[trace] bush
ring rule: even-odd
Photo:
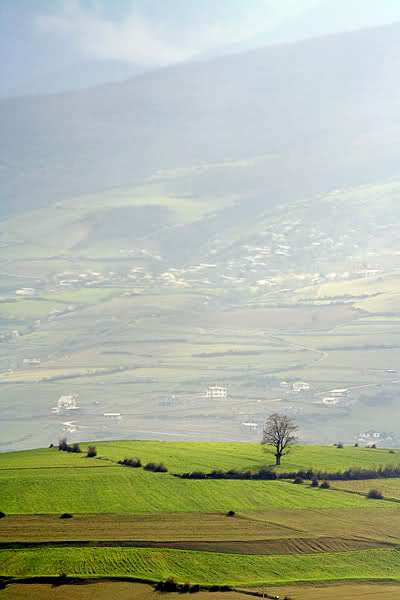
[[[97,453],[96,446],[88,446],[87,455],[87,457],[91,458],[92,457],[96,457],[97,455]]]
[[[159,463],[149,462],[144,467],[145,470],[160,473],[164,473],[169,472],[167,468],[163,463]]]
[[[359,447],[359,445],[360,444],[356,443],[355,442],[354,447]]]
[[[4,518],[6,515],[4,512],[0,511],[0,519]]]
[[[174,577],[168,577],[166,581],[164,583],[164,591],[170,592],[179,590],[178,589],[178,585]]]
[[[65,438],[61,438],[59,441],[58,449],[61,451],[66,451],[68,447],[69,447],[67,442],[67,438],[63,437]]]
[[[337,448],[339,449],[343,449],[344,447],[344,446],[343,442],[338,442],[336,445]]]
[[[71,449],[71,452],[76,453],[80,453],[82,452],[78,443],[74,443]]]
[[[370,448],[372,449],[376,449],[376,444],[375,443],[371,445]]]
[[[275,480],[277,479],[277,475],[274,470],[270,466],[266,465],[265,466],[261,466],[255,474],[254,477],[255,479],[268,480]]]
[[[190,589],[190,593],[198,593],[200,591],[200,587],[199,584],[194,584],[196,585],[192,585]]]
[[[317,488],[318,486],[319,488],[319,484],[318,479],[313,479],[311,483],[311,487]]]
[[[180,587],[179,592],[182,593],[188,593],[192,587],[190,582],[186,582],[181,586]]]
[[[377,489],[372,489],[368,491],[367,497],[370,499],[383,499],[384,497],[381,491]]]
[[[296,477],[293,482],[295,484],[303,484],[304,482],[303,478],[301,477]]]
[[[141,460],[138,458],[126,458],[117,462],[119,463],[117,464],[122,464],[120,465],[136,468],[140,468],[142,465]]]
[[[395,452],[392,448],[391,450],[389,450],[390,455],[391,454],[395,454]]]
[[[68,519],[73,518],[73,515],[69,513],[64,513],[60,515],[60,519]]]
[[[197,479],[206,479],[207,477],[206,473],[199,471],[195,471],[193,472],[188,474],[189,479],[190,478]]]
[[[319,487],[323,489],[327,489],[330,488],[330,483],[326,480],[322,482]]]
[[[53,448],[54,446],[54,445],[52,442],[49,446],[49,448]]]
[[[231,517],[235,516],[235,511],[231,510],[229,510],[226,514],[226,516]]]

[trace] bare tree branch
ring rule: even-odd
[[[264,446],[264,450],[274,455],[276,459],[276,465],[279,465],[281,457],[285,455],[290,451],[292,446],[297,441],[297,437],[293,434],[298,430],[298,428],[293,419],[285,415],[281,415],[277,413],[272,413],[265,421],[264,425],[262,443]]]

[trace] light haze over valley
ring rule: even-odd
[[[1,402],[0,451],[47,446],[66,434],[71,442],[114,439],[225,441],[259,441],[265,416],[276,410],[297,420],[300,441],[399,447],[400,329],[400,153],[400,3],[388,0],[219,1],[37,2],[3,0],[0,7],[2,78],[0,106],[0,394]]]

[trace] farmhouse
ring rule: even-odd
[[[311,385],[309,383],[300,381],[301,382],[295,382],[293,385],[293,391],[296,392],[304,391],[308,391],[311,389]]]
[[[207,398],[226,398],[227,396],[227,388],[216,385],[212,386],[209,386],[207,389],[204,397]]]
[[[57,402],[57,406],[58,410],[75,410],[79,409],[79,406],[77,406],[77,401],[79,398],[78,394],[74,394],[70,395],[62,395]]]

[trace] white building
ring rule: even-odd
[[[227,396],[227,388],[215,385],[214,386],[210,386],[208,387],[204,397],[207,398],[226,398]]]
[[[113,412],[108,412],[103,414],[104,417],[114,420],[122,420],[122,418],[121,413]]]
[[[58,410],[75,410],[79,409],[79,406],[77,406],[77,401],[79,397],[76,393],[72,395],[62,395],[57,402],[57,406]]]
[[[350,393],[348,389],[346,388],[337,388],[339,389],[334,389],[329,392],[329,395],[335,397],[344,397],[349,395]]]
[[[309,383],[300,381],[293,384],[293,390],[296,392],[304,391],[308,391],[311,389],[311,385]]]

